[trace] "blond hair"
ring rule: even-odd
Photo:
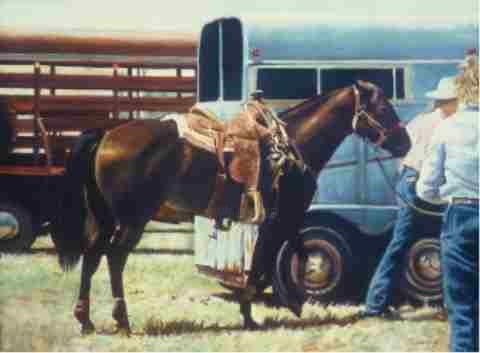
[[[477,55],[469,55],[466,59],[464,65],[462,65],[464,71],[456,76],[455,81],[458,97],[459,102],[469,105],[479,105],[479,74],[478,59]]]

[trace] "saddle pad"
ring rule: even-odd
[[[177,126],[178,133],[180,138],[185,140],[197,147],[208,151],[214,154],[218,153],[216,152],[216,139],[218,135],[215,130],[206,130],[201,133],[193,129],[192,129],[186,116],[182,114],[169,114],[162,120],[166,121],[170,120],[175,122]]]

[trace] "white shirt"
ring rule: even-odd
[[[478,107],[464,107],[447,119],[442,121],[436,129],[431,139],[427,154],[422,167],[416,189],[418,196],[427,201],[436,204],[449,202],[454,197],[479,198],[479,117]]]
[[[445,117],[445,115],[441,109],[437,108],[435,111],[428,113],[419,115],[407,124],[406,129],[409,135],[411,142],[411,148],[408,154],[404,158],[402,162],[403,165],[414,169],[419,172],[422,168],[422,164],[425,158],[429,143],[434,131],[437,126]]]

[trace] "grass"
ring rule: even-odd
[[[262,326],[262,331],[250,332],[242,330],[238,305],[230,294],[213,281],[199,275],[194,268],[194,256],[164,254],[159,247],[159,237],[150,235],[141,242],[140,251],[131,256],[125,271],[126,296],[133,333],[131,338],[114,335],[114,324],[111,314],[113,303],[110,293],[108,273],[104,260],[93,280],[91,300],[91,315],[98,333],[82,338],[72,313],[79,287],[80,267],[67,274],[62,273],[51,251],[51,245],[47,237],[36,241],[33,254],[1,256],[0,264],[0,351],[250,351],[448,351],[448,325],[436,309],[401,307],[403,321],[386,322],[375,319],[356,321],[352,319],[360,308],[356,306],[341,305],[324,307],[307,304],[301,320],[285,309],[275,309],[259,303],[254,305],[253,315]]]

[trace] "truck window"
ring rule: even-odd
[[[369,81],[377,85],[383,89],[386,96],[391,99],[405,99],[404,70],[403,68],[378,68],[373,69],[367,68],[340,68],[336,69],[321,69],[321,89],[323,93],[353,84],[357,80],[362,80]]]
[[[242,92],[242,80],[243,58],[243,38],[241,24],[238,19],[227,19],[222,23],[223,67],[223,90],[224,100],[228,101],[241,100]]]
[[[199,99],[201,102],[208,101],[214,101],[219,98],[220,90],[219,56],[220,52],[219,23],[213,23],[203,28],[202,39],[200,45],[199,66],[198,70],[199,88]]]
[[[263,68],[258,70],[257,83],[257,88],[263,90],[265,99],[305,99],[313,96],[317,94],[317,70],[308,68]]]

